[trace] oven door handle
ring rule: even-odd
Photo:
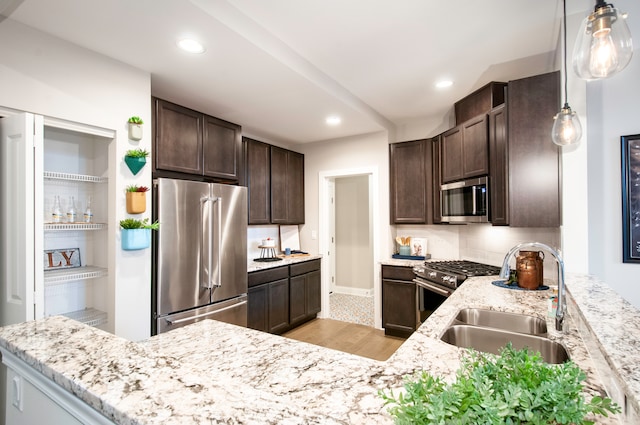
[[[413,283],[414,282],[419,286],[425,288],[443,296],[447,297],[451,295],[452,291],[445,290],[439,287],[417,279],[413,279]]]

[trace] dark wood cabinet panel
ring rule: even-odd
[[[507,107],[503,104],[490,112],[489,117],[489,125],[490,133],[489,137],[490,149],[490,186],[489,190],[490,206],[490,220],[493,225],[508,225],[508,204],[506,197],[508,190],[508,175],[509,171],[508,164],[507,123]]]
[[[286,331],[289,327],[289,279],[287,278],[268,284],[269,288],[268,294],[269,306],[268,312],[269,332],[277,334]]]
[[[241,150],[242,146],[240,126],[172,103],[161,99],[154,99],[155,103],[154,114],[154,166],[153,171],[168,177],[180,177],[169,173],[178,173],[193,176],[208,177],[212,181],[228,182],[237,183],[243,171]]]
[[[271,147],[271,223],[276,224],[304,224],[304,155],[299,153],[273,146]]]
[[[203,119],[203,175],[229,181],[238,181],[241,171],[241,148],[242,150],[241,130],[240,126],[226,121],[205,115]]]
[[[387,266],[383,264],[382,297],[382,320],[386,335],[404,337],[408,337],[417,329],[417,313],[416,290],[415,283],[408,277],[413,277],[412,269],[408,267]],[[392,278],[387,276],[393,276],[404,277],[405,279]]]
[[[248,189],[248,211],[249,215],[248,224],[271,224],[270,210],[271,210],[270,198],[271,184],[271,166],[270,145],[252,139],[244,138],[246,157],[246,182]]]
[[[462,124],[463,138],[463,178],[468,178],[486,175],[489,173],[488,125],[488,118],[486,114],[485,113]]]
[[[321,283],[320,260],[314,260],[290,265],[290,322],[292,325],[314,318],[321,309]]]
[[[462,123],[479,115],[488,113],[492,109],[504,103],[505,99],[504,91],[508,83],[498,82],[491,82],[472,93],[454,104],[455,115],[456,119],[456,124]]]
[[[463,179],[463,167],[462,163],[463,159],[463,134],[461,126],[457,126],[446,132],[442,135],[441,146],[441,173],[443,183],[446,183]]]
[[[269,332],[269,316],[268,293],[269,285],[267,284],[257,286],[248,288],[247,306],[248,314],[247,327],[265,332]]]
[[[432,204],[433,193],[432,180],[432,154],[431,139],[404,142],[389,144],[390,172],[390,216],[392,224],[432,224],[433,209]]]
[[[504,186],[500,194],[500,187],[489,189],[496,192],[492,198],[492,208],[499,212],[503,207],[506,221],[497,220],[493,224],[507,224],[514,227],[557,227],[561,225],[561,183],[560,148],[552,143],[550,136],[553,123],[552,117],[560,108],[560,75],[558,71],[508,82],[506,107],[507,111],[506,140],[503,151],[499,150],[500,143],[492,141],[496,148],[494,161],[505,160],[503,167],[498,163],[492,168],[491,182],[504,180]]]
[[[432,139],[432,186],[433,194],[432,192],[433,205],[432,210],[433,218],[432,220],[434,224],[442,223],[441,198],[441,187],[442,183],[441,170],[441,134]]]
[[[275,281],[248,288],[248,319],[247,324],[250,328],[266,332],[275,333],[281,333],[287,330],[289,326],[289,279],[286,278]]]
[[[489,166],[488,137],[488,120],[486,114],[482,114],[449,130],[442,135],[441,144],[441,170],[443,183],[447,183],[478,176],[487,175]]]
[[[314,316],[321,311],[321,274],[320,270],[316,270],[307,274],[306,279],[306,287],[307,291],[306,298],[306,308],[308,316]]]
[[[306,305],[306,281],[305,274],[290,278],[290,322],[293,324],[301,321],[307,316]]]
[[[287,195],[288,193],[287,210],[289,224],[305,224],[305,218],[304,183],[304,155],[293,151],[289,151],[288,160],[288,173],[289,177]]]
[[[202,132],[203,114],[160,99],[155,100],[155,129],[154,170],[165,170],[193,174],[202,174]]]

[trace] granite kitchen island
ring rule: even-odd
[[[493,286],[490,277],[469,279],[384,363],[220,322],[205,321],[153,337],[143,342],[131,342],[63,317],[54,317],[0,328],[0,346],[6,358],[26,367],[37,377],[53,383],[82,404],[90,406],[111,422],[121,424],[208,424],[217,423],[360,424],[393,423],[378,395],[378,389],[400,388],[403,376],[422,369],[444,377],[453,377],[459,364],[461,350],[438,339],[460,308],[479,307],[546,317],[548,291],[516,291]],[[632,423],[637,420],[638,398],[640,391],[640,313],[605,285],[590,277],[569,275],[567,279],[570,304],[569,331],[561,336],[550,330],[550,337],[564,344],[571,357],[587,374],[587,390],[593,394],[601,394],[605,385],[616,385],[614,400],[622,404],[629,416],[597,423]],[[553,329],[553,319],[548,319],[549,329]],[[38,409],[26,403],[24,409]],[[582,339],[579,329],[588,336]]]

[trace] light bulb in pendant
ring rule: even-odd
[[[581,137],[582,131],[581,125],[578,117],[576,113],[572,111],[568,104],[565,104],[559,113],[554,116],[554,122],[552,130],[552,139],[555,144],[561,146],[566,146],[576,144],[578,143]]]
[[[597,36],[594,36],[590,51],[591,51],[589,68],[593,77],[598,78],[604,78],[613,73],[619,64],[617,52],[609,30]]]
[[[587,80],[607,78],[612,76],[624,69],[629,63],[633,54],[633,45],[630,31],[626,22],[627,15],[602,0],[597,0],[595,9],[588,17],[584,19],[576,40],[573,56],[573,69],[579,77]]]

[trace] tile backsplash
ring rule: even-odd
[[[434,259],[463,259],[497,266],[501,266],[507,252],[514,246],[523,242],[540,242],[548,245],[556,249],[560,247],[561,235],[560,228],[516,228],[505,226],[493,226],[489,224],[470,224],[468,225],[460,225],[396,226],[395,235],[402,236],[422,237],[428,239],[428,251]],[[544,272],[544,278],[557,281],[557,266],[550,254],[545,253]],[[511,260],[511,266],[515,269],[515,260]]]

